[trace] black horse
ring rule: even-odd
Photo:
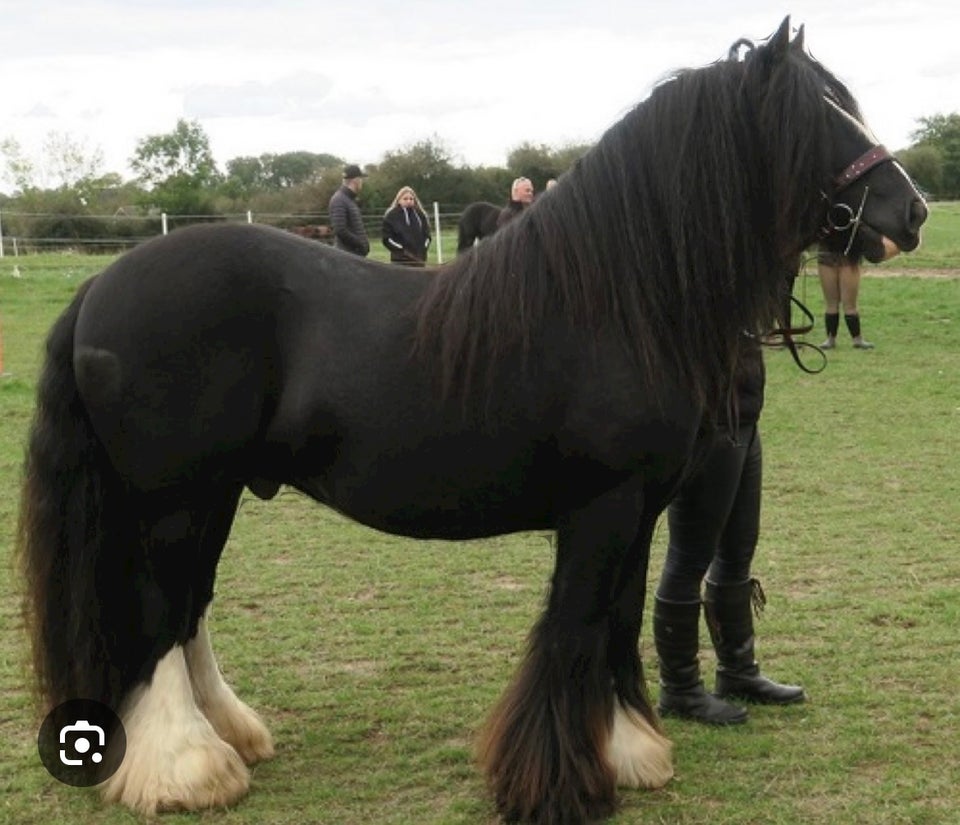
[[[492,235],[496,232],[498,227],[497,222],[502,208],[488,202],[481,201],[472,203],[466,207],[462,213],[458,222],[458,240],[457,251],[460,253],[473,246],[475,242]]]
[[[796,272],[802,252],[817,240],[873,262],[916,246],[927,209],[907,175],[871,138],[846,88],[806,53],[785,22],[768,42],[705,68],[678,72],[619,122],[558,184],[495,236],[439,270],[397,270],[266,228],[236,225],[189,228],[141,245],[86,283],[51,331],[27,457],[20,533],[37,670],[43,696],[50,705],[81,696],[116,708],[126,726],[126,757],[103,793],[140,811],[229,805],[249,789],[246,765],[273,753],[270,734],[219,675],[204,622],[222,549],[244,486],[267,499],[286,483],[378,530],[409,536],[457,539],[533,529],[556,529],[556,562],[549,597],[517,676],[492,714],[479,748],[496,804],[506,818],[554,824],[587,821],[613,811],[616,785],[661,787],[672,775],[670,746],[648,701],[638,646],[652,530],[719,409],[728,402],[744,334],[759,334],[779,312],[785,273]]]

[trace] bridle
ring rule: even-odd
[[[832,179],[832,193],[820,192],[826,204],[826,212],[818,236],[819,241],[849,231],[849,237],[843,251],[843,256],[848,256],[852,248],[862,223],[863,212],[869,195],[869,186],[865,186],[860,202],[856,210],[848,204],[836,201],[837,196],[871,170],[882,163],[897,161],[883,145],[875,144],[853,161],[841,172]],[[727,59],[732,62],[742,62],[748,54],[756,48],[756,44],[748,38],[740,38],[729,49]],[[833,97],[826,93],[822,96],[826,102],[841,114],[847,117],[852,117]]]
[[[894,158],[883,145],[875,144],[853,161],[831,181],[832,193],[821,192],[826,208],[824,219],[818,234],[818,241],[846,232],[850,233],[843,251],[844,257],[849,255],[862,223],[864,209],[871,189],[866,184],[857,209],[836,200],[839,195],[875,167],[885,162],[896,162]],[[805,335],[814,329],[814,317],[810,310],[791,293],[788,306],[796,305],[804,316],[804,321],[798,325],[791,324],[790,319],[784,319],[782,326],[776,327],[762,337],[747,333],[752,338],[759,338],[761,344],[768,346],[786,346],[798,367],[805,372],[813,374],[821,372],[825,368],[827,361],[826,355],[820,347],[805,341],[795,341],[795,336]],[[741,38],[732,45],[728,53],[728,61],[739,62],[756,47],[754,42],[746,38]],[[819,355],[820,363],[812,368],[804,364],[799,351],[805,348],[812,349]],[[825,94],[823,99],[843,114],[849,117],[848,113],[829,96]]]
[[[886,162],[896,162],[894,158],[883,145],[874,145],[851,163],[833,179],[832,196],[822,191],[822,196],[828,204],[824,221],[819,232],[819,239],[823,240],[833,235],[849,231],[850,235],[843,251],[843,256],[848,256],[861,225],[863,212],[870,190],[869,186],[865,186],[858,208],[854,210],[849,204],[835,201],[838,195],[875,167]]]
[[[872,146],[852,162],[832,180],[832,195],[820,192],[827,205],[826,214],[818,236],[819,241],[849,231],[849,236],[842,254],[848,256],[862,224],[863,213],[870,190],[869,185],[865,186],[857,209],[845,203],[836,201],[837,196],[878,165],[888,162],[896,162],[894,157],[883,145]],[[798,299],[790,293],[790,303],[796,305],[805,317],[804,323],[796,326],[786,322],[782,328],[776,328],[767,335],[766,339],[779,337],[780,341],[763,341],[770,346],[786,346],[798,367],[805,372],[813,374],[821,372],[828,362],[822,349],[806,341],[795,341],[794,337],[810,333],[814,326],[814,318],[809,309]],[[800,354],[801,349],[813,349],[819,357],[819,363],[815,367],[806,366]]]

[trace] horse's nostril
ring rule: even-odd
[[[917,232],[928,217],[928,210],[923,200],[919,198],[912,200],[910,205],[909,224],[912,231]]]

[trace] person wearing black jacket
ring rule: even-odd
[[[655,600],[653,624],[660,669],[660,713],[712,724],[737,724],[747,721],[746,710],[726,700],[733,699],[769,704],[789,704],[805,700],[803,687],[777,684],[761,674],[754,656],[753,613],[766,603],[758,581],[751,576],[751,566],[759,537],[762,471],[762,452],[758,422],[764,399],[765,373],[759,343],[745,336],[742,362],[735,385],[735,407],[720,417],[719,425],[707,449],[668,507],[669,545]],[[703,608],[717,660],[715,693],[707,693],[701,678],[698,658],[702,584],[705,578]]]
[[[429,222],[415,191],[410,186],[404,186],[397,193],[390,207],[385,213],[382,226],[382,242],[390,252],[391,262],[411,266],[424,266],[431,241]]]
[[[329,221],[334,234],[334,247],[364,257],[369,253],[370,247],[368,238],[357,199],[363,185],[363,179],[368,176],[355,164],[345,166],[342,184],[333,195],[329,203]]]

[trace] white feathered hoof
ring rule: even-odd
[[[275,755],[271,734],[257,713],[238,698],[224,679],[217,664],[210,641],[206,618],[199,622],[196,636],[185,646],[184,653],[194,697],[199,708],[208,719],[219,736],[235,749],[246,764],[252,765]]]
[[[625,708],[618,701],[614,714],[614,722],[608,750],[608,759],[616,772],[619,787],[655,789],[663,787],[674,775],[672,759],[672,743],[655,729],[646,719],[633,709]]]
[[[257,713],[231,693],[233,703],[225,702],[210,706],[200,707],[221,739],[231,745],[245,763],[250,766],[273,757],[275,752],[271,734]]]
[[[250,773],[236,749],[222,739],[195,704],[182,648],[174,647],[158,664],[151,682],[134,690],[125,705],[121,718],[126,734],[126,754],[117,772],[101,785],[104,801],[121,803],[142,814],[149,815],[160,811],[191,810],[226,807],[241,799],[249,791]]]

